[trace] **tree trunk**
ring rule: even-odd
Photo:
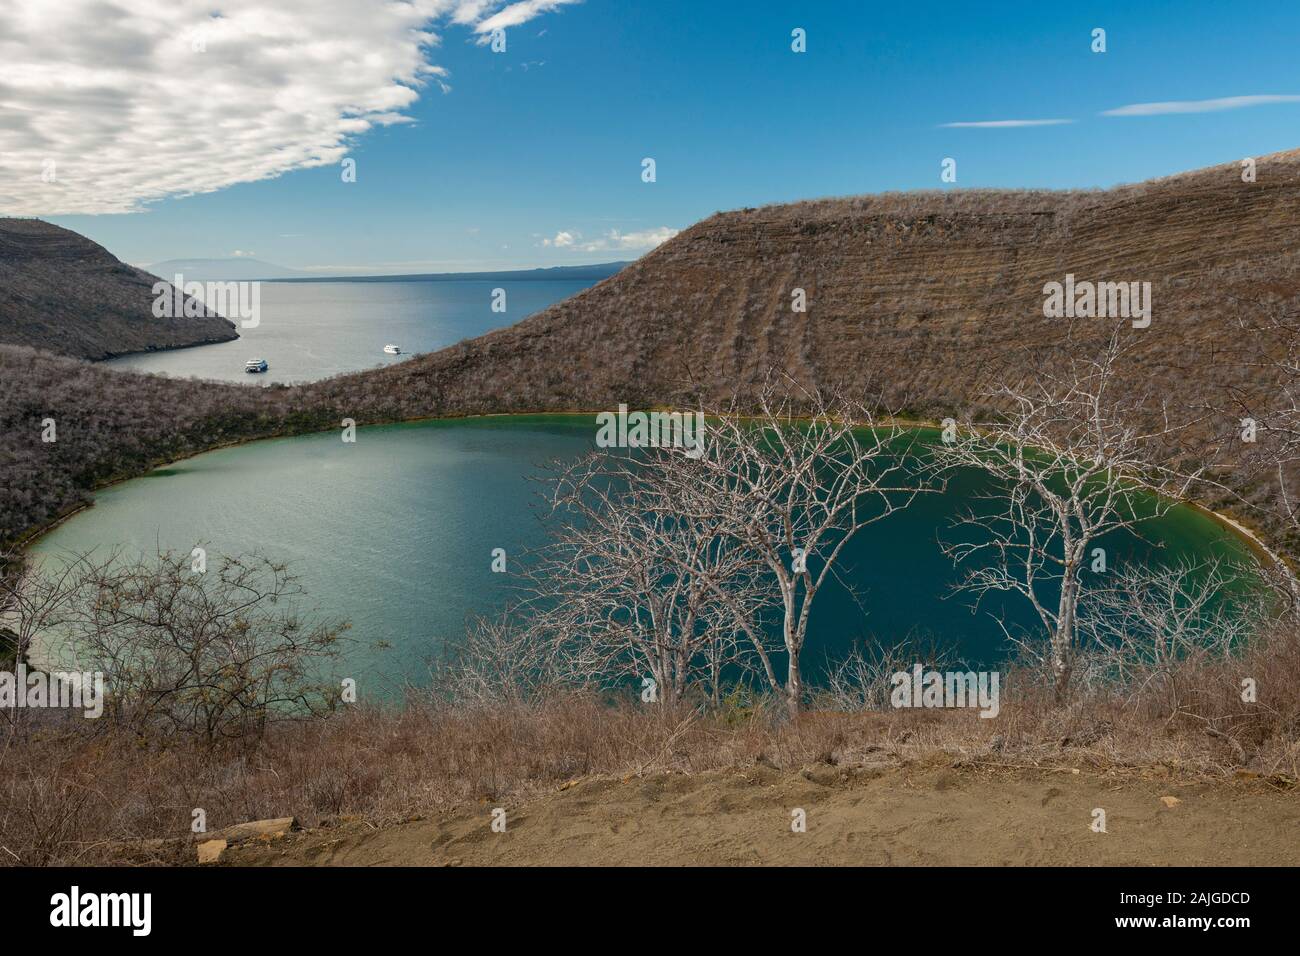
[[[792,718],[798,717],[801,708],[802,686],[799,673],[799,650],[789,649],[789,665],[786,686],[786,701],[789,714]]]
[[[1078,587],[1073,564],[1067,563],[1063,580],[1056,630],[1051,642],[1051,662],[1053,674],[1054,696],[1057,704],[1063,703],[1068,693],[1072,670],[1072,648],[1076,626],[1076,615],[1078,596]]]

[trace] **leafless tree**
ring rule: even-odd
[[[847,653],[828,661],[824,693],[825,700],[836,710],[866,710],[881,711],[889,709],[893,675],[909,671],[917,662],[924,662],[928,669],[943,671],[964,668],[957,656],[952,641],[933,635],[911,637],[896,644],[871,643],[856,646]]]
[[[535,619],[514,607],[493,616],[472,618],[463,639],[445,644],[443,656],[433,663],[427,688],[409,687],[408,693],[422,697],[430,692],[453,705],[519,704],[539,700],[571,676],[556,655],[558,648]]]
[[[84,554],[71,556],[68,573],[75,587],[60,611],[56,632],[67,666],[103,673],[108,696],[106,715],[134,726],[197,735],[207,742],[261,733],[269,721],[325,711],[340,701],[339,684],[328,681],[327,665],[338,657],[345,624],[317,622],[302,616],[294,606],[303,589],[284,565],[259,556],[221,557],[203,572],[194,571],[189,554],[166,553],[130,560]]]
[[[1058,700],[1068,692],[1079,635],[1078,612],[1082,596],[1090,586],[1083,573],[1093,545],[1105,534],[1130,530],[1167,511],[1200,474],[1181,474],[1159,463],[1173,433],[1179,429],[1166,413],[1154,429],[1143,430],[1130,423],[1144,418],[1132,413],[1143,397],[1116,382],[1115,371],[1123,351],[1117,331],[1097,358],[1070,360],[1062,373],[1040,372],[1028,382],[998,387],[988,396],[993,406],[1006,410],[1004,419],[983,422],[967,421],[937,447],[937,459],[947,467],[977,469],[992,478],[993,490],[979,497],[994,503],[990,509],[970,508],[956,523],[968,533],[960,540],[941,543],[946,554],[967,571],[959,587],[980,599],[991,592],[1020,593],[1032,606],[1047,638],[1047,656]]]
[[[719,698],[724,667],[744,665],[748,652],[737,636],[743,629],[757,637],[757,651],[766,654],[756,620],[765,595],[751,559],[708,509],[693,513],[680,507],[679,492],[700,469],[682,448],[647,448],[628,456],[600,451],[558,470],[547,492],[556,535],[527,573],[537,599],[533,602],[532,619],[543,639],[553,642],[570,678],[585,681],[632,680],[655,688],[649,696],[673,706],[684,698],[692,684],[703,683],[715,704]]]
[[[530,573],[535,595],[533,617],[550,637],[568,646],[561,654],[571,675],[581,680],[651,678],[666,702],[679,701],[693,682],[704,682],[713,701],[720,698],[723,673],[732,666],[754,671],[797,714],[805,696],[800,663],[814,599],[836,575],[844,548],[859,530],[907,506],[918,495],[941,487],[916,449],[917,435],[862,404],[825,396],[773,375],[756,400],[707,413],[702,445],[690,448],[639,448],[626,454],[598,453],[560,470],[548,494],[553,513],[564,516],[559,535]],[[777,640],[764,619],[769,608],[781,622]],[[785,675],[779,675],[774,657],[779,650],[787,656]]]
[[[919,448],[918,432],[904,428],[872,405],[801,387],[787,377],[771,376],[755,401],[710,414],[703,452],[690,470],[679,471],[673,506],[681,513],[705,518],[766,573],[777,589],[781,644],[788,660],[783,683],[757,635],[750,635],[769,685],[785,699],[790,715],[798,714],[805,695],[800,662],[815,598],[836,576],[845,546],[862,529],[910,505],[917,495],[941,488]]]
[[[84,566],[84,559],[61,565],[44,566],[15,549],[0,552],[0,643],[0,659],[11,659],[15,662],[25,661],[38,635],[56,625],[79,586],[78,571]]]
[[[1168,692],[1172,710],[1177,711],[1181,692],[1175,681],[1180,666],[1195,656],[1225,657],[1239,650],[1268,622],[1276,596],[1268,593],[1258,575],[1250,569],[1216,558],[1158,567],[1136,565],[1108,574],[1107,584],[1090,591],[1079,625],[1096,664],[1103,670],[1108,685],[1122,687],[1131,699],[1153,690]]]
[[[57,629],[79,587],[80,579],[75,566],[46,566],[16,549],[0,551],[0,670],[12,668],[17,674],[19,664],[40,665],[29,659],[40,635]],[[26,709],[0,710],[0,720],[9,728],[4,747],[11,745],[16,734],[30,730],[32,712]]]

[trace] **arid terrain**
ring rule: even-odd
[[[1007,696],[997,721],[963,710],[848,711],[823,698],[798,720],[786,720],[781,706],[678,713],[561,689],[538,702],[462,705],[427,696],[396,710],[355,709],[327,719],[273,723],[264,734],[208,745],[192,733],[173,734],[147,746],[130,727],[78,720],[13,739],[0,780],[0,858],[19,865],[81,864],[196,865],[199,845],[239,830],[217,860],[223,865],[392,865],[721,863],[950,864],[1300,864],[1300,810],[1296,648],[1293,640],[1224,662],[1188,663],[1162,687],[1146,686],[1137,697],[1101,691],[1063,709],[1033,690]],[[1244,707],[1236,692],[1240,673],[1254,674],[1281,699],[1277,709]],[[793,833],[791,810],[806,810],[807,833]],[[193,834],[193,807],[205,810],[205,833]],[[490,828],[496,807],[506,811],[505,833]],[[248,823],[276,820],[276,839]],[[1106,834],[1093,832],[1096,809],[1105,810]],[[1170,693],[1182,700],[1179,713],[1169,714]]]
[[[491,831],[491,805],[441,818],[419,820],[379,829],[359,821],[232,846],[220,862],[231,865],[347,866],[568,865],[1013,865],[1300,865],[1300,799],[1254,780],[1214,784],[1173,781],[1151,772],[1039,771],[954,766],[941,757],[916,765],[845,770],[824,765],[786,773],[762,765],[701,773],[587,778],[517,807],[508,806],[505,833]],[[795,808],[806,810],[807,831],[792,832],[790,813]],[[1106,833],[1093,832],[1094,809],[1105,810]]]
[[[97,485],[230,441],[332,427],[344,416],[361,424],[431,416],[611,408],[751,395],[769,369],[781,369],[803,384],[877,392],[892,410],[928,420],[980,409],[992,383],[1097,350],[1115,326],[1111,320],[1044,318],[1043,285],[1073,275],[1080,280],[1150,282],[1153,307],[1150,328],[1124,330],[1127,352],[1120,372],[1154,418],[1166,403],[1208,435],[1234,430],[1240,409],[1268,403],[1285,340],[1269,325],[1292,311],[1300,288],[1300,255],[1287,240],[1300,224],[1300,150],[1259,158],[1257,182],[1243,183],[1236,162],[1104,192],[961,190],[831,199],[719,213],[692,226],[616,275],[516,325],[390,367],[286,389],[165,381],[61,361],[44,350],[83,358],[204,340],[188,319],[160,333],[140,294],[129,318],[98,321],[69,296],[55,309],[31,292],[0,306],[0,342],[37,346],[38,353],[0,344],[0,425],[9,437],[0,464],[6,474],[21,474],[26,490],[0,502],[0,538],[14,537],[77,505]],[[1267,505],[1270,492],[1238,461],[1222,471],[1237,496]],[[114,274],[118,297],[142,279],[91,242],[80,241],[104,257],[90,272]],[[14,257],[32,245],[30,238],[0,246],[0,269],[21,269],[29,285],[39,275]],[[58,450],[41,444],[39,422],[48,415],[61,423]],[[9,220],[10,232],[57,231],[40,223]],[[1203,500],[1258,525],[1220,495]],[[807,313],[790,310],[794,289],[807,293]],[[67,272],[53,259],[41,269]]]
[[[155,276],[123,263],[101,246],[76,233],[40,220],[0,218],[0,343],[27,346],[84,359],[100,359],[127,353],[228,341],[237,337],[234,323],[214,314],[191,318],[155,318],[153,311]]]
[[[698,222],[607,281],[514,326],[378,373],[405,388],[434,388],[442,407],[464,412],[611,407],[610,403],[662,403],[684,387],[716,400],[757,387],[770,367],[782,368],[807,385],[868,386],[885,391],[889,404],[934,416],[965,406],[989,383],[1039,361],[1064,344],[1076,355],[1104,341],[1113,325],[1105,320],[1044,319],[1043,285],[1072,274],[1082,281],[1150,281],[1154,306],[1151,327],[1129,330],[1143,382],[1171,400],[1193,404],[1224,385],[1250,382],[1240,361],[1250,352],[1242,326],[1263,324],[1277,303],[1300,294],[1300,255],[1283,239],[1300,225],[1300,150],[1259,158],[1257,182],[1243,183],[1236,162],[1112,190],[1072,192],[965,190],[837,198],[724,212]],[[807,313],[792,312],[792,291],[806,291]]]
[[[0,846],[18,863],[194,863],[190,813],[203,807],[215,828],[292,815],[310,828],[277,841],[232,846],[222,863],[579,863],[1300,863],[1295,629],[1214,659],[1186,659],[1137,687],[1095,687],[1069,709],[1019,701],[992,727],[925,723],[882,710],[863,723],[825,706],[796,721],[719,712],[691,727],[563,692],[529,707],[448,708],[438,699],[394,713],[278,725],[221,745],[164,734],[147,747],[128,723],[102,730],[43,726],[8,753],[0,785]],[[119,373],[84,358],[160,345],[136,310],[138,338],[102,339],[111,322],[48,338],[29,320],[0,352],[0,542],[18,539],[90,500],[95,488],[211,447],[282,434],[431,416],[642,406],[751,396],[770,369],[784,370],[800,384],[882,392],[890,410],[921,419],[979,411],[990,384],[1095,352],[1116,323],[1043,318],[1043,284],[1066,278],[1152,283],[1151,327],[1121,326],[1126,352],[1115,373],[1137,398],[1135,428],[1158,422],[1166,403],[1201,436],[1235,434],[1239,413],[1269,401],[1288,342],[1270,324],[1293,315],[1300,288],[1300,257],[1289,240],[1300,223],[1300,151],[1259,159],[1257,182],[1242,183],[1236,163],[1115,190],[1075,193],[968,191],[836,199],[723,213],[700,222],[604,282],[512,327],[386,368],[299,386],[256,388]],[[1194,495],[1256,529],[1270,546],[1295,554],[1268,486],[1240,458],[1215,472],[1226,488]],[[1257,679],[1269,706],[1247,705],[1240,691],[1243,673]],[[807,833],[790,831],[792,809],[807,810]],[[507,809],[506,833],[489,828],[493,808]],[[807,292],[808,312],[790,311],[793,290]],[[46,418],[58,422],[58,443],[41,440]],[[1105,810],[1107,833],[1093,832],[1094,809]],[[1192,442],[1167,456],[1198,455]]]

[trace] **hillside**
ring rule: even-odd
[[[589,408],[664,401],[689,382],[712,399],[755,388],[769,366],[783,368],[806,383],[883,387],[891,404],[925,414],[947,413],[970,402],[986,385],[1065,345],[1078,355],[1103,341],[1113,324],[1104,319],[1044,319],[1043,284],[1074,274],[1079,280],[1151,282],[1154,307],[1149,329],[1131,329],[1137,378],[1160,394],[1192,406],[1232,384],[1260,384],[1258,372],[1246,373],[1257,346],[1269,351],[1276,343],[1254,341],[1241,328],[1268,320],[1271,305],[1300,295],[1300,254],[1293,241],[1300,223],[1300,151],[1259,159],[1257,183],[1243,183],[1236,163],[1133,186],[1093,192],[964,191],[878,195],[773,206],[717,214],[691,227],[610,279],[514,326],[375,374],[421,390],[435,387],[444,411]],[[807,314],[790,311],[794,288],[807,291]]]
[[[104,248],[78,234],[40,220],[0,218],[0,343],[31,346],[76,358],[99,359],[127,353],[225,341],[238,337],[233,323],[215,315],[200,318],[158,319],[152,314],[154,276],[119,261]]]
[[[1094,192],[954,191],[834,199],[721,213],[702,221],[603,282],[516,325],[400,364],[291,388],[260,389],[144,377],[0,347],[0,425],[10,437],[0,451],[0,539],[17,535],[77,503],[97,484],[223,442],[331,426],[345,416],[363,423],[429,416],[672,403],[689,391],[717,401],[754,390],[772,365],[807,383],[881,390],[894,410],[935,418],[971,409],[989,384],[1025,373],[1032,365],[1092,354],[1115,325],[1108,319],[1044,319],[1043,284],[1066,279],[1150,282],[1153,311],[1149,329],[1122,328],[1133,348],[1119,372],[1154,418],[1165,401],[1212,433],[1236,430],[1236,402],[1267,405],[1276,386],[1268,360],[1291,344],[1260,328],[1300,297],[1300,255],[1293,241],[1300,223],[1300,151],[1260,158],[1257,183],[1243,183],[1235,163],[1132,186]],[[1228,508],[1282,543],[1271,489],[1239,455],[1217,473],[1253,506],[1248,516],[1229,495],[1206,490],[1203,502]],[[49,275],[50,289],[66,283],[54,258],[25,267],[25,276]],[[60,421],[58,448],[41,445],[39,422],[48,414]],[[790,312],[792,289],[808,293],[807,314]]]

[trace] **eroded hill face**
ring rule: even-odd
[[[1267,376],[1251,367],[1279,344],[1242,328],[1264,324],[1300,292],[1296,239],[1300,222],[1300,162],[1289,152],[1258,160],[1255,182],[1244,182],[1237,163],[1134,186],[1091,192],[974,191],[897,194],[801,203],[722,213],[698,223],[614,277],[518,325],[375,374],[436,398],[444,412],[617,407],[617,403],[667,403],[687,384],[714,400],[756,389],[769,367],[784,369],[805,383],[882,390],[893,407],[932,416],[969,408],[986,388],[1039,362],[1059,362],[1095,351],[1117,323],[1103,316],[1047,318],[1043,313],[1047,282],[1149,282],[1151,326],[1139,329],[1120,319],[1133,352],[1126,371],[1136,386],[1191,407],[1234,387],[1268,387]],[[806,293],[807,313],[791,310],[797,288]]]
[[[362,424],[427,416],[679,404],[684,393],[717,402],[756,391],[771,366],[810,384],[881,393],[894,411],[934,418],[982,411],[984,389],[1047,365],[1094,357],[1117,323],[1131,349],[1118,371],[1137,408],[1157,427],[1164,410],[1214,436],[1235,433],[1241,409],[1269,408],[1277,388],[1273,359],[1290,345],[1271,324],[1286,313],[1292,329],[1300,306],[1300,153],[1259,158],[1255,182],[1244,182],[1237,163],[1116,190],[1078,193],[975,191],[859,197],[737,211],[706,219],[604,282],[510,328],[399,364],[295,387],[264,389],[138,376],[0,345],[0,512],[0,540],[39,526],[86,499],[91,487],[221,443],[337,426],[344,417]],[[107,302],[130,288],[131,270],[88,241],[43,223],[0,221],[0,332],[80,356],[123,350],[126,329],[148,342],[148,307],[74,331],[75,308],[52,292],[75,275],[75,300],[96,308],[95,282],[108,283]],[[1133,329],[1131,319],[1044,317],[1045,284],[1075,281],[1150,283],[1150,326]],[[1300,550],[1292,525],[1280,517],[1272,478],[1230,455],[1212,466],[1230,491],[1205,490],[1198,500],[1243,515],[1292,554]],[[59,421],[59,444],[42,444],[40,423],[48,416]],[[792,292],[806,291],[807,313],[792,312]],[[1168,451],[1201,462],[1195,442]],[[60,311],[41,312],[42,294]],[[10,277],[29,284],[20,296]]]
[[[121,262],[100,246],[73,232],[39,220],[0,219],[0,343],[30,346],[77,358],[100,359],[127,353],[227,341],[237,337],[234,324],[215,314],[194,318],[155,318],[153,311],[155,277]]]

